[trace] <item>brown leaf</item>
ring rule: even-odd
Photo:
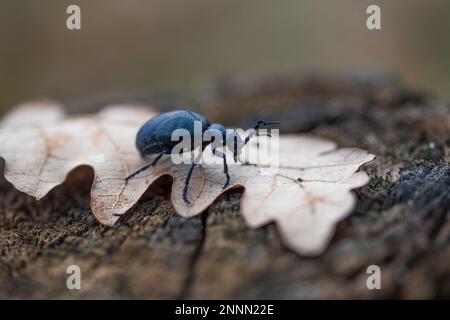
[[[0,154],[5,160],[5,176],[17,189],[40,199],[56,186],[63,183],[68,173],[80,165],[88,165],[94,168],[95,176],[91,191],[91,207],[96,218],[103,224],[111,226],[138,201],[150,184],[164,174],[173,176],[172,202],[176,211],[182,216],[191,217],[201,213],[223,192],[224,174],[221,165],[198,165],[194,171],[188,192],[190,204],[186,204],[182,198],[182,189],[189,165],[173,165],[169,156],[160,160],[157,165],[125,183],[125,178],[136,169],[150,161],[140,158],[134,143],[136,132],[146,120],[157,114],[149,108],[125,106],[108,107],[95,115],[73,117],[65,116],[60,106],[54,103],[44,102],[20,106],[0,123]],[[280,136],[280,168],[262,166],[250,158],[251,165],[229,163],[231,184],[227,189],[239,186],[245,187],[241,210],[247,224],[254,228],[273,222],[277,224],[283,241],[300,254],[315,255],[323,251],[332,235],[337,222],[345,217],[353,208],[355,200],[351,190],[367,183],[369,177],[363,172],[356,172],[361,165],[371,160],[375,157],[358,148],[338,149],[330,141],[304,136]],[[269,142],[264,138],[259,138],[260,145]],[[204,157],[213,157],[207,148]],[[257,148],[254,140],[248,148]]]

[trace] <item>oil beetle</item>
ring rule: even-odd
[[[147,121],[140,129],[137,134],[135,143],[138,150],[142,156],[151,155],[157,155],[152,162],[138,169],[126,178],[127,181],[150,167],[154,166],[164,154],[170,154],[179,141],[173,141],[172,135],[176,129],[186,129],[193,138],[194,134],[195,122],[198,121],[201,125],[201,134],[209,134],[212,136],[218,135],[222,137],[223,147],[227,146],[233,152],[234,160],[237,163],[237,157],[243,146],[247,144],[251,137],[259,134],[259,129],[264,126],[275,124],[279,124],[279,122],[267,122],[263,120],[259,120],[246,138],[242,141],[238,134],[236,134],[234,129],[225,129],[223,125],[215,123],[211,124],[203,115],[187,110],[179,110],[170,112],[163,113]],[[218,151],[214,146],[212,149],[213,154],[223,159],[223,171],[226,177],[226,181],[223,188],[228,186],[230,178],[228,171],[227,159],[225,153]],[[195,159],[192,163],[189,170],[184,184],[183,195],[183,199],[186,203],[190,203],[187,199],[187,192],[191,176],[198,159]],[[201,145],[195,145],[195,139],[191,139],[191,152],[200,146],[202,151],[210,144],[214,141],[201,141]]]

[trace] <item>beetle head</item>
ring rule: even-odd
[[[222,124],[212,123],[205,132],[206,135],[213,137],[217,137],[221,136],[224,142],[226,137],[226,131]]]

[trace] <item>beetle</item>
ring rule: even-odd
[[[135,144],[141,156],[156,155],[152,162],[138,169],[126,178],[126,182],[140,173],[153,166],[155,166],[164,154],[171,154],[173,149],[179,142],[172,139],[174,131],[178,129],[185,129],[193,137],[196,120],[201,126],[201,134],[209,135],[213,137],[218,135],[222,137],[223,147],[227,146],[233,153],[234,162],[237,162],[237,156],[244,145],[255,135],[259,135],[259,130],[264,126],[280,123],[276,121],[269,122],[262,120],[257,121],[253,129],[246,138],[242,141],[238,134],[236,134],[234,129],[225,129],[223,125],[216,123],[210,124],[206,117],[198,113],[188,110],[178,110],[164,113],[150,119],[141,127],[136,136]],[[226,179],[223,189],[229,185],[230,177],[228,171],[227,159],[225,153],[216,150],[216,145],[212,149],[213,154],[223,159],[223,169]],[[188,187],[194,168],[198,164],[198,159],[194,159],[191,165],[184,183],[183,194],[183,199],[185,203],[189,203],[187,196]],[[215,140],[201,141],[199,145],[195,145],[195,139],[191,139],[190,152],[201,146],[201,154],[207,146]]]

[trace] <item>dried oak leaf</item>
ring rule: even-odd
[[[270,223],[275,222],[286,245],[302,255],[316,255],[324,250],[333,233],[336,223],[348,215],[356,202],[351,190],[369,182],[366,173],[356,171],[362,165],[375,157],[360,149],[353,148],[337,149],[334,143],[322,139],[298,135],[280,136],[279,147],[279,168],[261,166],[250,159],[252,165],[230,164],[231,185],[223,191],[224,176],[220,165],[198,165],[194,171],[189,188],[190,205],[182,201],[182,189],[189,165],[173,165],[169,156],[165,157],[154,167],[125,183],[125,177],[150,160],[140,158],[134,143],[136,132],[144,122],[157,114],[149,108],[125,106],[114,106],[106,108],[97,114],[73,117],[66,116],[58,104],[48,102],[24,104],[4,118],[0,125],[0,156],[5,159],[5,177],[19,190],[40,199],[56,186],[64,182],[69,172],[81,165],[88,165],[94,168],[95,176],[91,191],[91,205],[94,216],[103,224],[111,226],[129,209],[136,203],[148,187],[162,175],[170,175],[173,179],[171,199],[176,212],[185,217],[192,217],[202,212],[221,194],[228,189],[243,186],[245,190],[241,203],[241,210],[247,224],[254,228]],[[247,147],[256,148],[254,142]]]

